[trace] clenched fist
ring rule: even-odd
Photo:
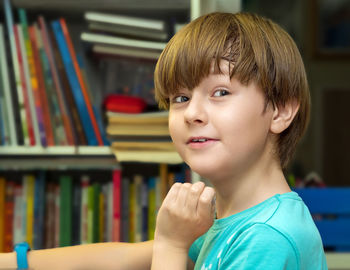
[[[212,226],[213,222],[215,209],[214,200],[215,193],[213,188],[205,186],[203,182],[198,182],[194,184],[186,183],[175,183],[164,200],[157,217],[155,236],[155,241],[165,243],[169,246],[182,250],[188,250],[191,245],[197,238],[203,234]]]

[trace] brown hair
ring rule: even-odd
[[[213,59],[216,68],[220,71],[219,64],[222,58],[229,60],[232,64],[230,68],[231,78],[235,76],[240,82],[246,85],[253,81],[261,88],[265,95],[267,105],[270,101],[275,106],[283,106],[290,101],[297,101],[300,105],[299,110],[290,126],[279,135],[277,141],[277,152],[282,168],[286,167],[294,152],[298,142],[306,130],[309,119],[310,101],[308,85],[304,65],[297,47],[291,37],[280,27],[270,20],[254,14],[244,13],[233,14],[216,12],[198,18],[181,29],[169,42],[159,58],[155,71],[155,84],[156,98],[161,108],[169,108],[169,95],[174,93],[181,88],[193,89],[209,74]]]

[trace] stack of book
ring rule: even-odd
[[[0,22],[0,131],[0,145],[48,146],[67,145],[104,145],[108,143],[105,139],[101,119],[98,112],[92,103],[92,99],[84,74],[84,68],[74,48],[65,19],[54,20],[48,24],[43,16],[39,16],[38,20],[28,23],[25,9],[18,9],[19,23],[15,22],[9,0],[4,0],[4,7],[6,22],[6,27]]]
[[[85,12],[85,18],[88,23],[89,31],[83,32],[81,35],[81,40],[92,44],[92,51],[97,54],[111,56],[120,56],[133,57],[145,59],[156,60],[164,48],[168,39],[168,32],[165,22],[161,20],[151,19],[114,14],[108,14],[93,12]]]
[[[107,133],[112,143],[112,149],[119,161],[129,161],[150,162],[176,164],[184,162],[182,160],[176,151],[169,135],[168,122],[168,111],[151,112],[147,112],[135,114],[131,113],[121,113],[108,111],[107,114],[108,122],[107,129]]]

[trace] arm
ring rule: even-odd
[[[188,260],[188,251],[191,245],[198,237],[206,232],[211,226],[213,222],[214,210],[212,202],[214,195],[214,189],[204,186],[204,183],[200,182],[192,185],[188,183],[183,184],[177,183],[173,185],[163,203],[158,213],[153,250],[152,265],[152,270],[165,269],[169,270],[174,269],[179,270],[194,266]]]
[[[54,270],[57,269],[78,270],[82,269],[86,270],[93,269],[121,269],[119,270],[127,269],[136,270],[149,269],[151,265],[152,252],[153,246],[153,241],[149,241],[134,244],[128,243],[100,243],[58,248],[29,251],[28,254],[28,263],[30,268],[35,270],[48,269]],[[17,268],[16,255],[13,251],[12,253],[4,253],[0,254],[0,268]]]

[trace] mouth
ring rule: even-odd
[[[205,137],[191,137],[187,142],[187,144],[204,144],[210,142],[217,141],[219,140],[211,138]]]

